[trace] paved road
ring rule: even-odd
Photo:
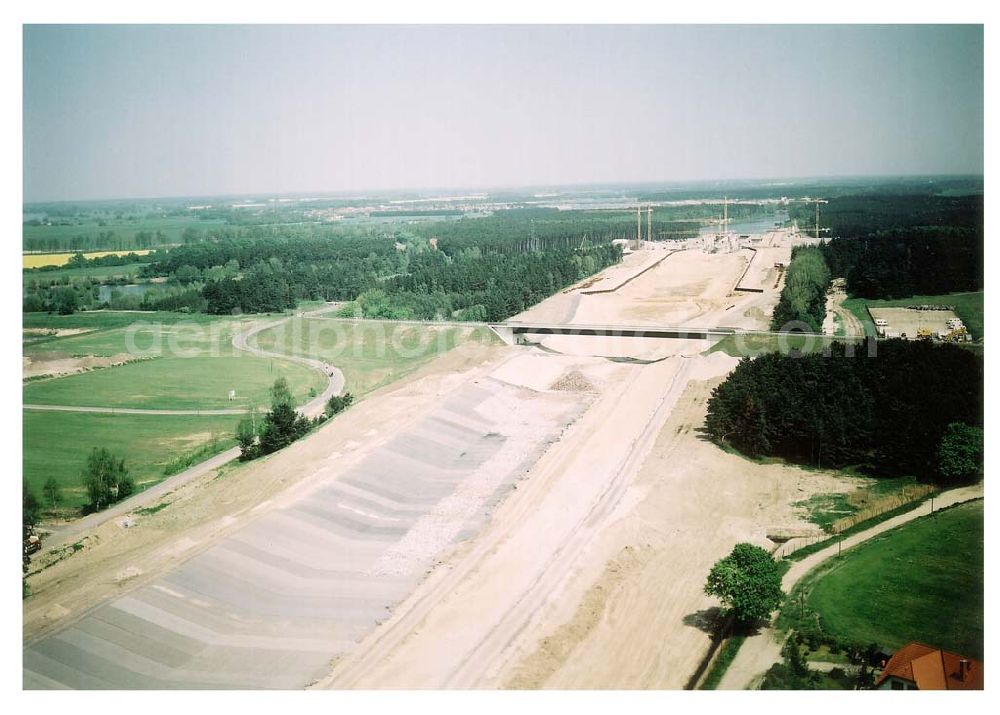
[[[45,548],[54,548],[71,543],[88,531],[112,519],[124,516],[137,508],[151,504],[166,494],[195,479],[238,458],[240,448],[234,447],[193,466],[109,508],[62,525],[49,527],[52,533],[45,538]],[[285,318],[253,326],[248,330],[233,337],[233,346],[260,357],[273,357],[300,363],[325,372],[328,377],[328,384],[323,393],[299,408],[300,413],[312,417],[321,414],[328,399],[343,389],[344,377],[341,371],[318,360],[264,351],[251,342],[251,338],[263,330],[281,324],[291,318]],[[24,405],[29,409],[50,409],[76,411],[112,412],[116,414],[243,414],[246,410],[196,410],[192,411],[176,410],[151,410],[108,408],[77,408],[65,406]],[[306,315],[312,315],[334,309],[333,307],[325,307]]]
[[[235,348],[260,357],[275,358],[296,362],[318,370],[327,375],[329,383],[323,393],[299,408],[299,412],[309,417],[314,417],[322,414],[326,404],[332,396],[340,393],[344,386],[345,380],[343,373],[337,368],[320,360],[293,355],[262,350],[256,345],[255,336],[264,330],[280,325],[291,318],[286,317],[281,319],[257,325],[244,332],[233,336],[232,343]],[[304,317],[313,317],[332,310],[339,306],[327,306],[301,315]]]
[[[771,665],[780,661],[781,643],[777,641],[772,621],[771,626],[761,630],[759,634],[746,640],[718,686],[719,690],[740,690],[753,688]],[[841,550],[851,548],[889,530],[930,513],[930,503],[843,539],[839,545],[835,543],[793,564],[783,578],[782,587],[786,593],[790,593],[793,587],[808,573],[821,563],[838,554]],[[933,505],[936,510],[957,504],[983,498],[984,492],[982,484],[950,490],[934,498]]]

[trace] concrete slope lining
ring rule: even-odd
[[[432,411],[357,464],[328,479],[290,503],[267,512],[164,575],[100,607],[64,628],[25,646],[22,684],[29,689],[303,688],[330,671],[330,660],[349,651],[409,594],[444,550],[481,529],[498,501],[584,406],[585,399],[568,393],[544,396],[489,379],[461,386]]]

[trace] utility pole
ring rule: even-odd
[[[647,208],[647,242],[652,242],[652,208],[651,203]]]

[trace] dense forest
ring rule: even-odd
[[[874,193],[862,195],[851,195],[832,198],[820,208],[820,226],[829,229],[829,235],[836,237],[853,238],[865,236],[883,230],[920,227],[953,227],[982,230],[984,214],[984,200],[982,195],[948,196],[937,195]],[[801,227],[808,229],[815,225],[815,206],[810,203],[798,203],[790,207],[790,218],[797,221]]]
[[[610,242],[615,239],[635,239],[637,231],[637,219],[635,210],[608,209],[604,210],[589,209],[561,210],[553,208],[522,208],[496,212],[486,217],[422,224],[412,229],[420,236],[437,239],[440,247],[449,253],[474,246],[483,251],[516,252],[530,248],[549,247],[569,248],[579,246],[585,241],[591,245]],[[653,240],[679,240],[697,236],[705,220],[722,218],[722,204],[692,204],[653,207],[650,234]],[[775,211],[773,205],[754,204],[729,204],[729,215],[732,220],[769,215]],[[642,236],[647,237],[647,212],[642,210]]]
[[[853,296],[874,299],[887,299],[980,290],[983,286],[983,197],[979,195],[963,196],[871,194],[834,198],[822,208],[821,223],[833,238],[821,248],[832,275],[846,278],[848,292]],[[800,204],[792,207],[789,215],[807,227],[813,224],[812,206]]]
[[[848,291],[853,296],[874,299],[888,299],[955,292],[982,290],[984,284],[983,233],[981,229],[958,227],[923,228],[917,227],[883,231],[856,238],[835,238],[821,248],[833,275],[846,277]]]
[[[451,256],[441,249],[393,251],[392,255],[349,255],[310,260],[296,251],[275,250],[275,255],[261,256],[239,275],[207,280],[202,291],[208,313],[257,312],[275,311],[294,307],[299,299],[353,301],[344,312],[365,317],[411,319],[503,320],[559,290],[620,260],[620,249],[607,245],[578,248],[541,250],[517,254],[484,254],[477,249],[464,249]],[[170,259],[171,273],[176,276],[192,263],[175,264],[190,257],[183,253]],[[205,258],[204,250],[199,252],[201,261],[219,260],[231,254],[221,242],[222,254],[214,259]],[[167,271],[166,264],[153,264],[151,271]]]
[[[803,247],[793,249],[792,258],[786,274],[785,284],[773,314],[771,324],[771,330],[786,330],[791,329],[789,324],[796,322],[805,323],[812,332],[821,332],[825,313],[826,295],[831,279],[831,273],[824,258],[823,252],[817,247]]]
[[[950,425],[963,425],[981,429],[983,422],[983,358],[954,345],[936,345],[926,341],[888,340],[877,344],[877,356],[859,348],[852,357],[844,343],[833,343],[831,356],[769,354],[741,361],[725,382],[715,389],[709,401],[705,427],[714,442],[730,444],[747,455],[781,457],[796,463],[827,467],[854,466],[874,476],[914,475],[924,480],[945,481],[938,457]]]
[[[311,227],[254,227],[241,230],[235,237],[203,240],[146,255],[139,274],[147,289],[141,296],[112,291],[110,299],[98,300],[101,284],[88,278],[47,278],[42,274],[25,283],[24,311],[71,311],[103,305],[118,309],[198,311],[219,314],[273,312],[294,308],[301,299],[351,302],[344,312],[371,317],[428,319],[501,320],[522,310],[568,285],[619,261],[622,252],[608,241],[595,243],[565,228],[544,234],[553,240],[534,242],[515,229],[530,230],[528,219],[507,227],[507,233],[454,235],[435,244],[408,230],[358,231]],[[99,265],[105,260],[88,261],[76,256],[72,267]]]

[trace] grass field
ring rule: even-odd
[[[69,336],[32,339],[30,345],[23,346],[25,354],[58,352],[67,355],[86,355],[109,356],[125,352],[132,352],[148,357],[210,355],[237,355],[231,343],[233,334],[249,326],[252,321],[197,314],[163,313],[91,312],[62,317],[43,314],[25,314],[24,327],[52,329],[67,328],[86,329],[90,332]]]
[[[846,552],[841,559],[832,559],[811,575],[803,586],[806,593],[806,608],[819,614],[824,631],[845,641],[881,644],[893,649],[914,640],[977,658],[983,658],[984,587],[984,520],[983,501],[978,501],[948,509],[892,530]]]
[[[294,319],[283,326],[261,332],[257,337],[257,345],[263,349],[325,360],[344,371],[347,390],[358,396],[368,393],[412,372],[437,355],[448,351],[464,340],[493,340],[492,334],[486,328],[428,327],[404,325],[388,321],[379,324],[367,323],[356,324],[320,318]]]
[[[306,402],[310,388],[320,393],[326,387],[326,378],[318,371],[292,362],[241,355],[228,357],[167,357],[51,379],[28,382],[23,388],[23,402],[30,404],[72,405],[158,409],[211,409],[248,407],[252,405],[267,409],[270,402],[268,390],[278,377],[285,377],[298,404]],[[237,399],[229,402],[227,393],[236,389]]]
[[[72,239],[78,236],[93,237],[110,232],[115,234],[112,244],[100,246],[104,248],[117,250],[124,247],[128,253],[127,247],[134,244],[134,235],[139,232],[161,232],[165,237],[163,245],[181,243],[184,229],[191,228],[201,231],[225,225],[223,221],[203,220],[193,216],[160,217],[140,218],[133,220],[105,220],[105,225],[99,225],[95,219],[85,220],[78,224],[45,226],[24,225],[22,232],[22,247],[29,250],[33,246],[55,247],[46,240],[57,241],[60,247],[65,246],[67,250],[72,250]]]
[[[181,314],[92,313],[55,320],[40,319],[31,321],[31,327],[91,327],[94,331],[76,335],[33,339],[23,347],[24,354],[30,357],[95,355],[110,356],[127,353],[156,359],[130,363],[122,366],[26,383],[22,396],[26,403],[162,409],[214,409],[269,404],[268,389],[278,377],[286,377],[298,403],[306,402],[311,389],[321,393],[327,381],[318,371],[288,361],[255,357],[232,348],[232,334],[247,327],[252,321]],[[228,401],[228,391],[236,389],[237,399],[233,402]]]
[[[68,316],[24,315],[25,328],[88,328],[91,332],[75,335],[37,339],[23,345],[24,354],[35,359],[80,355],[114,356],[135,347],[155,358],[63,377],[33,380],[23,385],[23,401],[29,403],[162,409],[197,409],[242,408],[254,404],[266,409],[269,404],[268,389],[278,377],[285,376],[299,404],[308,400],[310,390],[323,391],[327,378],[318,371],[284,360],[255,357],[232,349],[231,336],[248,325],[249,320],[174,313],[141,314],[122,312],[91,312]],[[191,454],[203,450],[215,440],[224,449],[231,439],[240,415],[206,416],[118,415],[30,411],[23,411],[23,475],[38,493],[49,474],[65,485],[67,508],[82,506],[84,499],[78,476],[92,447],[106,447],[125,459],[138,483],[150,484],[163,480],[166,467],[180,471]],[[237,390],[237,401],[228,401],[228,390]]]
[[[145,488],[164,479],[163,471],[172,461],[212,441],[213,435],[225,439],[232,436],[240,416],[180,416],[116,415],[23,411],[23,477],[38,496],[42,498],[42,485],[51,475],[62,485],[63,509],[83,506],[87,499],[79,476],[93,447],[104,447],[123,458],[138,486]]]
[[[863,322],[867,335],[876,335],[874,326],[865,305],[876,307],[905,307],[911,305],[952,305],[958,315],[971,333],[974,340],[981,340],[984,336],[984,291],[927,296],[916,296],[909,298],[893,300],[870,300],[859,298],[850,298],[842,304]]]
[[[221,321],[230,321],[234,319],[198,313],[186,313],[159,311],[154,312],[101,310],[80,312],[65,316],[46,313],[22,313],[22,324],[24,328],[87,328],[93,330],[103,330],[126,327],[137,322],[170,325],[182,322],[196,324],[207,324]]]

